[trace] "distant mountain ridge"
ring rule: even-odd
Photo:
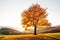
[[[27,30],[23,32],[21,32],[17,30],[5,27],[1,27],[3,28],[0,28],[0,34],[11,35],[22,34],[34,33],[34,30]],[[40,30],[37,30],[37,33],[55,33],[60,32],[60,26],[54,26],[56,27],[51,27]]]
[[[0,34],[4,34],[8,35],[13,34],[20,34],[21,32],[14,29],[8,28],[0,28]]]
[[[37,30],[37,33],[51,33],[60,32],[60,26],[53,26],[55,27],[51,27],[40,30]],[[26,30],[28,31],[24,31],[27,33],[34,33],[34,30]]]
[[[57,26],[49,28],[44,32],[42,33],[55,33],[60,32],[60,26]]]

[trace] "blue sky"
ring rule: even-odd
[[[17,30],[22,30],[21,21],[21,14],[23,11],[23,10],[27,9],[33,4],[38,4],[43,8],[47,8],[48,17],[47,18],[49,21],[50,22],[52,23],[52,26],[60,25],[60,0],[0,0],[0,26],[12,26],[9,28],[19,29]]]

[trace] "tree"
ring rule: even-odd
[[[47,17],[46,9],[42,8],[41,9],[41,5],[40,7],[37,3],[36,5],[32,5],[31,7],[24,11],[23,10],[22,17],[22,24],[25,29],[26,29],[31,26],[34,26],[34,33],[36,36],[36,27],[38,27],[39,25],[39,27],[43,26],[50,27],[51,25],[52,24],[47,22],[49,21],[45,18]]]

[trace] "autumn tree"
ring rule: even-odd
[[[30,6],[30,8],[26,9],[28,10],[23,11],[22,16],[22,24],[25,29],[26,29],[31,26],[34,26],[34,33],[36,36],[36,27],[40,26],[39,27],[45,26],[46,27],[50,27],[51,26],[51,22],[50,24],[46,18],[47,16],[46,9],[43,8],[37,4],[35,5]]]

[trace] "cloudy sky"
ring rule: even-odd
[[[0,0],[0,26],[10,26],[10,28],[18,29],[19,30],[24,31],[22,30],[21,21],[21,14],[23,11],[23,10],[27,9],[33,4],[39,4],[41,7],[46,8],[47,8],[48,17],[47,18],[49,21],[50,22],[52,23],[52,26],[60,25],[60,0]]]

